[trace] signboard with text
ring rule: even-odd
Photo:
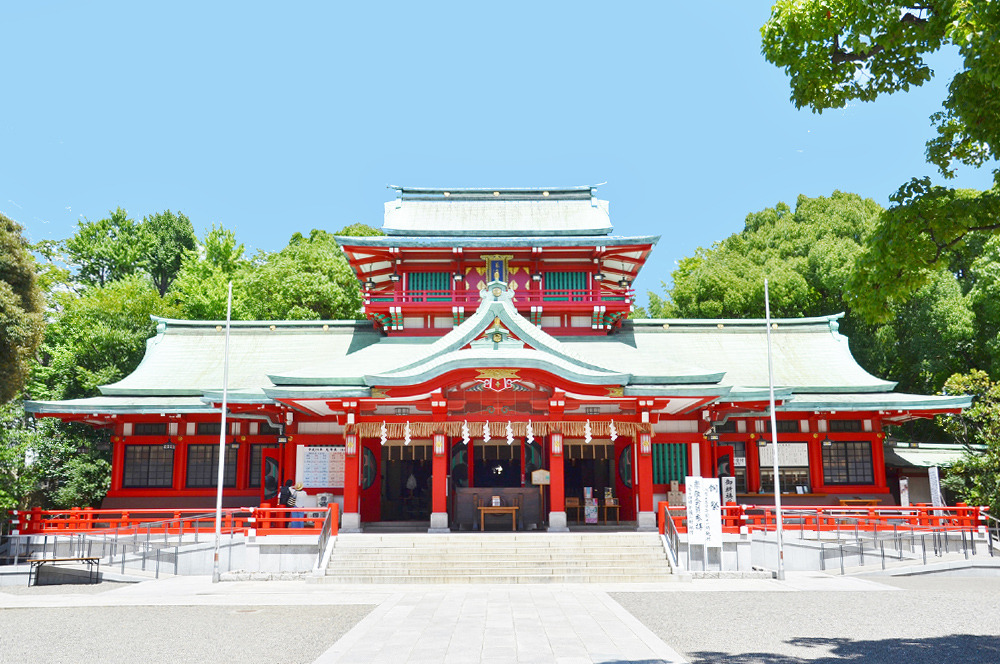
[[[344,446],[303,446],[303,469],[302,482],[306,488],[344,488],[344,473],[345,451]]]
[[[686,478],[686,509],[688,525],[688,538],[689,544],[716,547],[722,547],[721,503],[720,498],[720,484],[717,478],[690,477]]]
[[[781,442],[779,439],[778,446],[778,461],[780,466],[789,467],[809,467],[808,443],[803,442]],[[761,466],[773,466],[773,443],[769,442],[759,448],[759,461]]]

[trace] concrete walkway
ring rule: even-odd
[[[733,590],[761,592],[893,590],[882,584],[862,579],[791,573],[787,581],[759,580],[709,580],[669,584],[344,586],[288,581],[211,583],[207,577],[181,577],[145,582],[96,593],[52,587],[19,591],[16,595],[0,591],[0,609],[29,609],[103,607],[193,607],[220,606],[293,606],[291,613],[308,612],[308,606],[367,605],[376,607],[335,642],[317,643],[318,663],[435,662],[585,663],[604,662],[681,663],[683,658],[609,596],[608,592],[688,593]]]

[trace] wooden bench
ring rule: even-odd
[[[876,506],[881,504],[881,499],[840,499],[838,503],[842,506]]]
[[[98,583],[100,579],[99,571],[100,557],[68,557],[66,558],[53,558],[29,559],[30,566],[28,582],[28,586],[34,585],[38,585],[39,572],[41,567],[45,565],[59,566],[61,564],[85,564],[87,567],[89,583]]]

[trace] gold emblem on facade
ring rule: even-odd
[[[607,389],[607,395],[605,396],[612,397],[624,397],[624,389],[621,387],[612,387]]]
[[[494,379],[517,378],[519,370],[501,369],[479,369],[477,379]]]

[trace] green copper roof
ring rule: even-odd
[[[628,320],[616,335],[554,338],[516,313],[507,291],[499,298],[484,290],[482,306],[461,325],[442,337],[383,337],[366,321],[309,321],[233,322],[231,337],[230,400],[234,403],[268,403],[280,398],[368,397],[371,387],[416,384],[461,368],[532,367],[585,384],[622,385],[626,396],[716,397],[720,401],[759,401],[767,399],[766,328],[761,320]],[[911,395],[891,392],[895,384],[867,374],[851,356],[847,339],[838,333],[839,315],[804,319],[775,319],[772,331],[776,392],[785,411],[920,410],[968,408],[970,398]],[[39,413],[116,413],[211,412],[211,403],[221,401],[224,330],[222,322],[157,319],[157,335],[148,341],[145,359],[130,376],[100,389],[104,396],[60,402],[26,402],[27,411]],[[503,342],[478,339],[485,330],[504,329]]]

